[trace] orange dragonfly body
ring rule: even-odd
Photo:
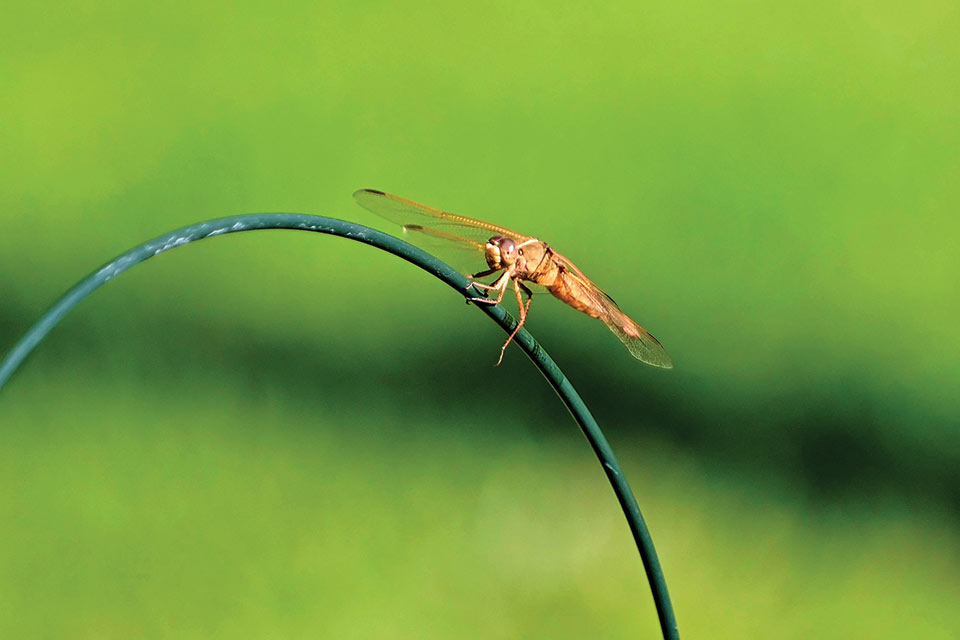
[[[636,358],[657,367],[670,368],[674,365],[660,342],[623,312],[611,298],[584,275],[571,261],[537,238],[517,233],[498,225],[443,211],[376,190],[362,189],[353,194],[359,204],[370,211],[402,226],[403,231],[412,236],[415,243],[428,248],[437,245],[468,250],[476,264],[482,255],[488,269],[470,275],[471,287],[493,293],[495,297],[471,297],[467,299],[476,303],[500,304],[511,282],[514,286],[520,317],[516,327],[502,348],[497,365],[502,361],[504,351],[526,320],[533,293],[525,283],[542,286],[554,296],[587,315],[602,320]],[[499,274],[492,284],[483,284],[475,279]],[[527,294],[527,301],[523,301],[522,293]]]

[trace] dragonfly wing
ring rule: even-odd
[[[634,357],[648,364],[663,368],[673,368],[673,361],[662,345],[656,338],[623,312],[612,298],[591,281],[570,261],[559,254],[555,254],[565,268],[561,276],[568,288],[590,301],[590,314],[601,319],[625,346]]]
[[[485,267],[484,244],[446,231],[425,226],[408,224],[402,226],[403,238],[416,245],[441,258],[451,266],[464,274],[472,274]]]
[[[620,340],[634,357],[648,364],[663,368],[673,368],[673,361],[660,342],[642,327],[620,311],[620,318],[609,317],[604,319],[605,324]]]
[[[361,189],[354,193],[354,199],[364,208],[407,229],[419,227],[427,228],[437,231],[437,236],[448,233],[460,240],[467,240],[484,245],[491,237],[499,235],[521,242],[532,238],[495,224],[447,212],[390,194],[370,189]]]

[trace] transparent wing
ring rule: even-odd
[[[454,214],[421,204],[390,194],[370,189],[360,189],[353,194],[355,200],[364,208],[404,228],[406,232],[421,233],[431,236],[435,240],[449,240],[455,242],[470,242],[480,245],[481,249],[489,238],[499,235],[521,242],[531,238],[501,226],[460,215]]]
[[[556,258],[566,267],[560,274],[569,288],[590,302],[591,308],[589,314],[601,319],[624,345],[634,357],[650,365],[665,368],[673,368],[673,361],[660,342],[651,334],[621,311],[614,300],[591,281],[568,259],[559,254],[555,253]]]
[[[404,239],[443,259],[449,265],[467,275],[478,272],[485,267],[484,244],[458,235],[429,227],[408,224],[402,226]]]

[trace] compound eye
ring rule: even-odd
[[[515,243],[511,239],[503,238],[500,243],[500,247],[501,251],[504,256],[509,259],[516,255],[516,251],[517,251]]]

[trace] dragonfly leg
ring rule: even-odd
[[[493,268],[483,271],[467,276],[469,280],[474,280],[488,276],[500,270],[498,269]],[[467,287],[468,289],[478,283],[471,282]]]
[[[474,283],[474,286],[488,290],[495,290],[499,291],[498,297],[494,299],[486,297],[478,297],[466,298],[467,302],[475,302],[495,305],[500,303],[503,298],[510,281],[510,276],[509,272],[505,272],[493,285],[487,285],[480,283]]]
[[[482,283],[478,282],[474,282],[470,285],[478,289],[487,290],[495,290],[499,288],[499,284],[495,283],[493,285],[489,285]]]
[[[516,326],[501,349],[500,356],[495,366],[499,366],[501,364],[506,348],[514,338],[520,329],[525,323],[532,298],[532,292],[518,280],[514,280],[514,287],[518,304],[520,318]],[[521,289],[528,294],[528,298],[526,304],[523,303]]]
[[[478,291],[496,289],[498,284],[496,281],[493,285],[489,285],[479,282],[475,282],[474,279],[485,277],[501,270],[491,268],[491,269],[466,276],[472,281],[467,285],[466,289],[468,292],[471,288],[475,288]],[[464,301],[469,305],[472,299],[468,298]]]

